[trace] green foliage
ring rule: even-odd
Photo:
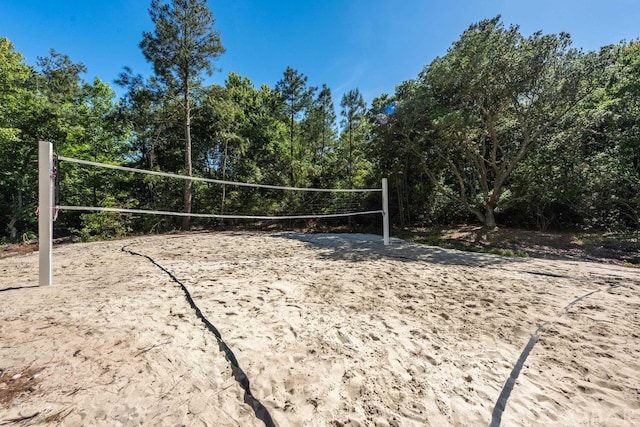
[[[441,109],[434,119],[436,130],[431,153],[433,163],[440,163],[450,176],[448,180],[455,185],[458,201],[490,228],[495,226],[494,211],[501,208],[504,200],[502,196],[512,172],[534,148],[542,144],[559,122],[583,100],[607,81],[607,55],[585,54],[571,48],[568,34],[544,35],[538,32],[527,38],[521,35],[515,25],[505,29],[498,17],[471,26],[452,47],[445,57],[437,59],[421,73],[421,81],[426,90],[430,90]],[[432,172],[432,167],[427,169],[427,174],[435,184],[442,178]]]
[[[34,205],[33,193],[28,190],[35,182],[35,173],[29,173],[37,145],[29,142],[27,128],[36,112],[39,104],[32,91],[30,80],[33,74],[32,68],[23,63],[23,56],[15,51],[12,43],[7,38],[0,38],[0,233],[8,235],[10,241],[17,241],[23,233],[33,227],[35,217],[30,210]]]
[[[154,33],[145,32],[140,46],[146,59],[153,64],[157,85],[165,97],[172,98],[178,95],[181,99],[179,105],[182,112],[182,126],[184,130],[184,174],[192,177],[192,147],[191,126],[194,91],[201,87],[201,73],[213,74],[213,60],[225,52],[221,42],[219,32],[214,29],[215,21],[206,0],[171,0],[168,4],[161,0],[152,0],[149,12],[155,26]],[[183,211],[189,214],[192,210],[192,181],[186,180],[184,185],[183,204]],[[191,218],[184,215],[182,227],[189,230],[191,224]]]
[[[301,144],[296,144],[295,136],[301,120],[306,114],[311,105],[314,91],[318,88],[312,87],[307,87],[307,76],[288,66],[285,71],[282,79],[276,83],[275,90],[275,94],[282,104],[282,110],[287,121],[287,125],[289,129],[290,183],[291,186],[299,186],[302,181],[303,165],[306,160],[303,155],[307,147]]]
[[[382,174],[389,174],[391,187],[397,188],[396,201],[400,218],[420,218],[411,209],[423,212],[422,218],[437,222],[448,210],[448,221],[464,219],[471,213],[487,227],[495,227],[495,214],[503,215],[503,222],[515,219],[504,215],[525,212],[524,221],[535,220],[542,229],[559,220],[557,213],[561,210],[569,223],[577,217],[565,214],[564,207],[576,207],[576,197],[584,195],[585,180],[592,184],[595,178],[582,175],[579,158],[587,136],[581,129],[596,122],[596,111],[590,108],[611,79],[615,68],[615,48],[607,47],[598,52],[585,53],[571,48],[568,34],[544,35],[539,32],[527,37],[521,35],[517,26],[505,28],[498,17],[470,26],[444,56],[435,60],[420,73],[419,78],[398,86],[394,97],[383,97],[375,101],[372,119],[391,99],[398,102],[395,112],[385,124],[375,122],[371,132],[372,152]],[[426,197],[414,197],[419,186]],[[611,183],[603,183],[603,188],[611,188]],[[431,185],[422,184],[426,179]]]
[[[616,59],[613,76],[609,84],[600,88],[590,97],[581,102],[555,126],[545,141],[530,154],[515,170],[512,179],[512,187],[518,198],[509,211],[523,226],[534,222],[539,229],[575,227],[615,230],[638,229],[640,210],[638,198],[640,175],[633,161],[638,159],[632,150],[627,152],[629,139],[636,121],[633,116],[638,114],[638,108],[634,109],[633,81],[637,79],[632,67],[627,68],[628,52],[633,52],[632,45],[607,48],[607,52],[614,54]]]
[[[211,12],[207,5],[207,0],[170,0],[167,4],[162,0],[152,0],[149,12],[155,26],[153,33],[144,32],[140,47],[146,59],[153,64],[155,75],[170,90],[183,95],[196,88],[202,72],[212,75],[214,69],[212,61],[226,51],[222,45],[219,32],[214,29],[215,21]]]
[[[131,220],[130,215],[113,212],[96,212],[81,215],[81,228],[75,232],[83,241],[94,241],[127,236],[132,233]],[[103,205],[109,207],[117,204],[115,198],[108,198],[103,201]]]
[[[347,151],[347,162],[346,169],[347,173],[348,187],[353,187],[354,183],[363,172],[364,162],[363,156],[364,152],[363,147],[366,129],[364,126],[365,109],[366,105],[360,92],[357,88],[347,91],[343,96],[340,105],[342,109],[341,114],[343,121],[344,130],[342,134],[343,138],[342,147]]]
[[[381,178],[388,176],[391,220],[398,227],[427,226],[479,220],[488,227],[498,222],[528,227],[639,230],[640,222],[640,43],[636,41],[586,53],[572,48],[568,34],[523,36],[517,26],[506,27],[498,17],[471,25],[445,55],[432,61],[416,78],[400,83],[392,95],[381,94],[368,109],[358,88],[347,91],[340,101],[341,129],[336,126],[337,119],[330,87],[309,87],[305,75],[289,66],[274,87],[254,85],[249,79],[231,71],[223,85],[203,85],[202,75],[214,72],[212,61],[225,51],[205,0],[152,0],[150,12],[155,31],[143,34],[142,52],[154,67],[154,75],[147,79],[126,68],[117,81],[127,91],[119,101],[109,85],[97,79],[88,83],[81,79],[85,66],[53,50],[34,67],[26,65],[9,40],[0,37],[0,240],[17,241],[36,232],[37,140],[53,140],[56,153],[69,157],[236,182],[330,188],[379,187]],[[358,206],[379,207],[379,199],[350,195],[331,197],[199,182],[190,185],[180,180],[119,172],[64,162],[60,165],[62,204],[125,207],[143,209],[255,215],[334,212]],[[184,228],[175,217],[63,212],[55,225],[57,235],[74,233],[86,240]],[[494,249],[462,247],[514,257],[527,255],[492,242]],[[211,227],[221,224],[219,220],[195,219],[196,226]],[[396,111],[380,121],[380,114],[394,101]]]

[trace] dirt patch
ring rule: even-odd
[[[33,252],[38,250],[38,244],[29,244],[23,243],[25,244],[6,244],[0,245],[0,259],[9,257]]]
[[[26,254],[38,251],[39,247],[37,239],[34,239],[20,243],[16,243],[0,244],[0,259]],[[57,246],[65,244],[77,243],[81,242],[79,238],[72,236],[56,238],[52,241],[53,246]]]

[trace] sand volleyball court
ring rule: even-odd
[[[459,252],[394,240],[385,248],[379,236],[323,234],[230,232],[134,238],[129,240],[55,246],[52,287],[37,287],[37,252],[0,259],[0,425],[125,426],[264,426],[245,396],[221,343],[195,313],[178,281],[185,286],[204,317],[216,328],[250,382],[251,393],[278,426],[640,426],[640,270],[594,263],[517,258]]]

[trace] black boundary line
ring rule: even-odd
[[[501,418],[516,381],[531,351],[539,339],[541,334],[546,331],[549,327],[553,325],[554,321],[550,320],[540,325],[531,337],[519,357],[497,400],[492,413],[492,419],[488,427],[499,427],[501,423]],[[564,309],[555,316],[556,320],[569,311],[575,304],[588,297],[602,291],[606,291],[623,286],[622,285],[612,285],[607,288],[591,291],[577,298],[564,307]]]
[[[235,379],[241,386],[244,390],[244,401],[247,405],[251,406],[257,418],[264,422],[266,427],[277,427],[265,406],[257,399],[252,394],[248,377],[240,367],[236,358],[233,352],[223,340],[220,333],[217,329],[202,313],[195,303],[190,293],[184,284],[177,279],[173,274],[154,260],[149,256],[126,249],[129,245],[125,245],[120,249],[124,252],[137,256],[144,257],[167,274],[171,279],[181,287],[189,304],[197,316],[215,336],[219,346],[219,350],[225,354],[225,357],[231,365],[233,375]]]
[[[38,285],[24,285],[26,286],[21,286],[4,288],[0,289],[0,292],[4,292],[8,291],[25,289],[30,288],[36,288],[40,286]]]

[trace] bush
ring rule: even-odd
[[[123,214],[115,212],[98,212],[94,213],[86,214],[81,215],[82,228],[76,232],[83,241],[94,241],[125,236],[131,233],[130,220],[127,214]]]

